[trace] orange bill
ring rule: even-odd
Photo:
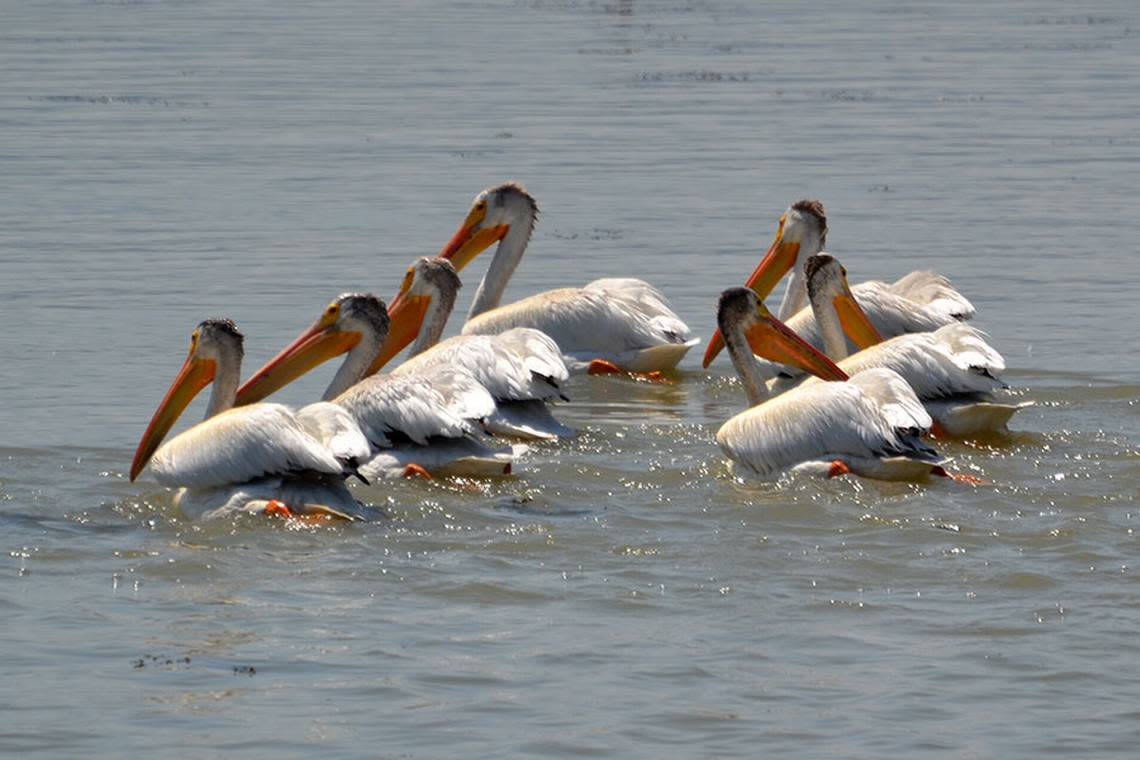
[[[509,229],[509,225],[498,225],[493,227],[478,229],[462,225],[452,238],[439,253],[439,257],[451,261],[456,271],[460,271],[481,252],[503,238]]]
[[[153,416],[139,443],[132,461],[129,480],[134,481],[145,466],[184,410],[198,393],[213,380],[216,370],[216,362],[212,359],[201,359],[194,356],[196,341],[192,344],[190,353]]]
[[[828,381],[843,381],[848,379],[846,373],[827,357],[797,335],[771,314],[763,304],[758,304],[759,320],[746,331],[746,336],[753,353],[774,362],[794,366]]]
[[[799,249],[799,243],[783,241],[784,224],[782,219],[776,236],[759,264],[745,282],[745,286],[754,291],[760,299],[766,298],[775,288],[779,281],[795,264]],[[724,340],[718,328],[711,337],[702,361],[703,367],[707,368],[724,347]]]
[[[358,331],[339,330],[322,318],[315,325],[304,332],[252,376],[238,389],[235,405],[239,406],[259,401],[325,362],[350,350],[361,340],[362,336]]]
[[[832,298],[842,328],[846,335],[862,350],[883,342],[883,338],[871,322],[850,291],[845,287],[845,292]]]
[[[368,369],[366,377],[376,373],[415,339],[419,332],[431,301],[430,295],[408,295],[403,289],[392,301],[388,309],[389,319],[389,331],[381,350]]]

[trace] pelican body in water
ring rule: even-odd
[[[986,340],[982,332],[964,323],[954,322],[929,332],[903,334],[884,341],[860,307],[847,283],[846,271],[834,257],[821,252],[806,261],[805,274],[810,304],[822,334],[826,355],[850,376],[872,367],[886,367],[895,371],[907,381],[933,418],[935,433],[960,437],[1005,431],[1011,415],[1033,402],[1008,404],[995,401],[993,391],[1006,387],[998,375],[1005,367],[1004,359]],[[858,352],[848,355],[848,339],[861,348]],[[786,378],[778,378],[776,384],[787,383]],[[810,378],[807,383],[818,382],[817,378]]]
[[[551,413],[547,404],[556,400],[568,400],[561,389],[570,376],[558,347],[547,335],[533,328],[517,327],[495,335],[459,335],[439,342],[461,283],[452,263],[439,257],[423,257],[410,266],[392,307],[397,313],[412,315],[412,323],[419,322],[418,335],[407,359],[391,373],[398,376],[440,367],[460,367],[471,373],[495,399],[496,410],[482,421],[491,434],[526,439],[549,439],[572,436],[574,431],[561,423]]]
[[[717,432],[716,443],[732,462],[734,473],[768,477],[789,470],[832,476],[850,472],[866,477],[894,480],[922,479],[931,474],[942,474],[939,456],[919,439],[931,427],[931,419],[905,381],[890,369],[871,369],[850,377],[772,316],[752,290],[735,287],[722,293],[718,307],[718,324],[752,407],[726,421]],[[771,399],[755,353],[773,361],[796,365],[829,381],[797,388]]]
[[[451,261],[460,272],[476,255],[497,242],[497,250],[479,286],[462,332],[466,335],[494,335],[522,326],[540,330],[555,341],[571,370],[650,372],[673,369],[696,342],[688,326],[671,310],[660,290],[637,278],[608,278],[596,280],[583,287],[546,291],[508,305],[500,305],[504,291],[529,242],[538,213],[537,201],[519,184],[507,183],[479,192],[463,222],[439,255]],[[392,344],[385,347],[385,354],[396,355],[411,338],[400,344],[395,335]]]
[[[481,420],[495,412],[495,401],[470,373],[460,367],[434,367],[400,376],[368,374],[389,332],[389,319],[381,301],[372,295],[346,294],[333,301],[307,329],[248,379],[237,392],[237,404],[257,402],[319,365],[343,353],[347,355],[322,398],[340,410],[358,427],[370,446],[370,453],[360,464],[359,470],[367,479],[405,475],[500,475],[511,472],[514,452],[508,447],[490,447],[481,440]]]
[[[192,333],[189,355],[144,432],[132,461],[130,477],[133,481],[148,464],[161,485],[179,487],[174,504],[190,517],[217,517],[239,511],[328,516],[362,520],[367,514],[345,486],[345,476],[357,473],[357,462],[368,454],[368,443],[349,420],[328,404],[313,405],[295,413],[279,403],[234,407],[243,351],[243,337],[230,320],[211,319],[201,322]],[[191,400],[210,382],[214,385],[204,420],[162,445],[163,440]],[[318,429],[323,427],[336,442],[335,449],[323,443]]]
[[[761,300],[767,297],[787,272],[792,272],[778,312],[778,318],[803,339],[817,348],[823,348],[822,337],[815,316],[807,306],[806,278],[804,268],[807,259],[825,249],[827,222],[823,204],[816,200],[801,200],[791,205],[781,217],[775,237],[760,263],[744,284],[755,291]],[[878,332],[886,338],[908,333],[932,331],[949,324],[970,319],[974,314],[974,306],[953,287],[945,277],[931,272],[916,270],[889,284],[879,281],[869,281],[857,284],[850,289],[856,300]],[[720,333],[714,333],[704,354],[703,367],[708,367],[724,345]],[[789,369],[788,374],[797,374],[799,370]],[[769,368],[771,374],[776,374],[776,368]]]

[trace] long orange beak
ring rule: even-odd
[[[442,258],[449,260],[457,272],[462,270],[475,256],[505,236],[509,229],[509,225],[499,225],[483,228],[478,227],[485,217],[485,208],[476,207],[470,211],[453,236],[438,254]]]
[[[387,337],[378,355],[370,365],[367,375],[376,373],[415,339],[421,327],[431,301],[430,296],[418,295],[409,296],[402,291],[392,301],[388,309],[390,323]]]
[[[833,303],[839,318],[841,326],[846,335],[862,350],[881,343],[884,339],[871,322],[856,300],[844,281],[844,292],[834,297]]]
[[[848,379],[847,374],[823,354],[801,338],[771,314],[763,304],[758,304],[759,320],[748,329],[745,333],[753,353],[775,362],[795,366],[824,380],[833,381],[843,381]]]
[[[362,335],[359,331],[339,330],[332,326],[319,321],[304,332],[252,376],[238,389],[235,405],[239,406],[259,401],[325,362],[350,350],[361,341]]]
[[[766,298],[795,263],[800,245],[796,242],[783,241],[783,226],[782,222],[776,236],[758,266],[745,282],[745,286],[753,290],[761,300]],[[704,368],[708,367],[724,347],[723,337],[718,328],[711,337],[702,362]]]
[[[198,393],[214,379],[217,363],[212,359],[195,358],[193,348],[155,412],[139,443],[132,461],[129,478],[133,482],[149,461],[156,450],[184,410]]]

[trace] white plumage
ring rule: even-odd
[[[202,322],[192,334],[190,354],[142,436],[131,467],[132,481],[148,463],[159,484],[180,488],[174,503],[190,517],[214,517],[237,511],[263,511],[273,501],[282,502],[293,514],[323,514],[352,519],[366,517],[364,508],[352,497],[343,480],[354,471],[354,458],[368,447],[352,421],[330,404],[318,404],[296,413],[281,404],[258,404],[233,408],[243,352],[243,337],[230,320],[213,319]],[[162,440],[197,393],[211,381],[214,386],[205,419],[162,445]]]
[[[755,475],[771,475],[808,461],[823,462],[841,460],[855,473],[880,478],[884,469],[878,460],[896,457],[912,457],[925,453],[916,444],[916,433],[930,429],[931,419],[904,380],[889,369],[867,370],[845,382],[824,382],[795,389],[732,417],[719,430],[716,437],[719,448],[738,466]],[[938,458],[922,456],[926,472]]]
[[[548,439],[573,435],[573,431],[559,422],[548,409],[547,402],[566,398],[560,389],[570,376],[557,345],[549,336],[533,328],[517,327],[495,335],[462,335],[439,341],[460,286],[459,278],[451,263],[442,258],[424,258],[417,260],[411,267],[396,299],[394,311],[401,310],[399,305],[417,301],[423,308],[411,357],[392,373],[404,376],[442,368],[460,368],[471,374],[494,398],[496,409],[482,420],[485,429],[492,434],[530,439]],[[406,317],[401,314],[397,319],[403,334]]]
[[[868,369],[883,367],[897,372],[927,406],[942,434],[961,435],[1002,431],[1011,415],[1026,404],[998,404],[993,401],[992,393],[1005,386],[998,375],[1005,367],[1004,359],[987,341],[983,332],[962,322],[953,321],[933,331],[899,335],[847,355],[850,338],[859,334],[863,346],[878,339],[868,315],[850,305],[854,288],[848,288],[845,270],[834,257],[821,253],[809,259],[805,271],[810,304],[827,354],[846,373],[854,375]],[[848,322],[843,323],[836,310],[839,302],[843,303]],[[773,386],[786,385],[789,381],[780,377]],[[985,405],[973,410],[965,408],[977,404]],[[813,377],[807,383],[819,382]]]
[[[753,351],[765,353],[777,345],[804,363],[804,368],[818,368],[843,377],[829,362],[772,318],[750,289],[734,288],[722,294],[717,318],[729,352],[754,406],[728,420],[718,431],[716,441],[737,472],[765,477],[793,468],[829,471],[832,464],[840,463],[856,474],[880,478],[923,478],[940,459],[934,451],[920,442],[919,435],[929,430],[932,421],[908,384],[890,369],[869,369],[843,382],[821,382],[799,387],[771,399],[756,370]]]
[[[603,278],[580,288],[566,288],[543,292],[506,306],[499,306],[505,289],[527,246],[538,214],[536,200],[516,183],[507,183],[479,193],[459,230],[439,254],[461,270],[473,257],[496,241],[500,242],[474,299],[463,334],[496,334],[515,327],[531,327],[542,331],[554,340],[573,371],[586,369],[594,359],[603,359],[626,371],[645,372],[672,369],[696,342],[686,324],[672,311],[660,291],[638,278]]]
[[[630,278],[607,278],[597,280],[581,288],[565,288],[543,292],[474,317],[463,326],[464,335],[494,334],[522,326],[535,328],[552,337],[573,371],[582,371],[595,359],[605,359],[628,371],[641,372],[673,368],[698,340],[692,337],[691,330],[668,306],[661,292],[644,281]]]
[[[234,408],[209,418],[186,430],[159,448],[151,461],[151,470],[158,482],[164,485],[194,488],[210,488],[249,481],[265,477],[306,471],[331,475],[343,475],[344,467],[329,450],[300,424],[292,411],[280,404],[258,404],[251,406]]]

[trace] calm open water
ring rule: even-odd
[[[1139,256],[1140,10],[1132,3],[787,2],[295,2],[6,0],[0,4],[0,545],[0,678],[0,752],[48,755],[466,756],[1134,756],[1140,736],[1140,603],[1135,562],[1140,468]],[[247,334],[247,369],[262,364],[342,289],[372,289],[389,298],[411,259],[439,250],[480,188],[511,178],[526,182],[545,210],[508,297],[607,275],[637,274],[659,285],[702,337],[711,333],[716,295],[751,272],[789,201],[820,196],[830,211],[829,247],[858,280],[931,267],[947,274],[978,306],[978,323],[1006,356],[1015,394],[1038,404],[1017,416],[1008,440],[944,446],[960,468],[993,484],[834,482],[739,483],[730,479],[711,436],[745,401],[724,358],[705,374],[695,350],[674,386],[579,378],[561,415],[582,432],[570,443],[536,446],[513,478],[490,482],[389,482],[359,492],[392,512],[389,522],[307,529],[259,519],[188,525],[149,476],[127,483],[130,454],[203,316],[230,315]],[[325,367],[281,395],[292,403],[313,399],[330,375]],[[466,305],[486,260],[467,270]]]

